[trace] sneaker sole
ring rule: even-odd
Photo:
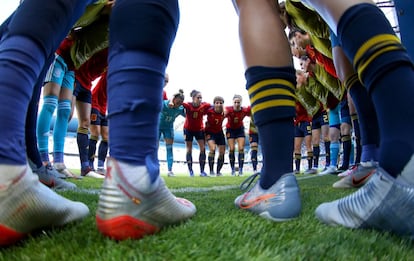
[[[141,220],[126,215],[124,216],[119,216],[111,219],[105,220],[96,215],[96,221],[98,229],[102,234],[112,239],[117,240],[136,239],[140,239],[145,236],[154,234],[160,230],[159,228]]]

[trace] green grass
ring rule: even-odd
[[[74,182],[84,190],[59,192],[70,199],[82,201],[90,207],[91,215],[82,222],[59,229],[44,231],[30,237],[18,245],[0,250],[0,260],[149,260],[352,260],[414,260],[413,242],[388,233],[366,230],[352,230],[340,227],[330,227],[322,224],[314,217],[314,210],[320,203],[338,198],[350,193],[350,190],[338,190],[330,187],[337,177],[328,176],[299,180],[304,210],[299,218],[289,222],[275,223],[257,217],[250,213],[236,209],[233,204],[233,199],[241,193],[238,186],[246,177],[227,177],[207,178],[179,176],[172,178],[165,178],[168,187],[175,191],[176,195],[191,199],[196,205],[198,210],[196,216],[182,225],[165,228],[158,234],[137,241],[131,240],[116,242],[103,237],[96,229],[94,214],[96,210],[99,190],[102,181],[88,178]],[[179,190],[179,188],[204,188],[199,191],[193,190]],[[221,190],[209,190],[205,188],[215,188],[219,186],[228,186]],[[86,189],[92,190],[96,193],[88,193]]]

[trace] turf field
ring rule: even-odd
[[[334,176],[310,177],[298,176],[304,208],[299,219],[283,223],[275,223],[259,218],[248,212],[237,210],[232,202],[241,192],[238,185],[247,177],[233,177],[229,176],[210,178],[188,177],[183,174],[172,178],[164,177],[168,186],[177,196],[184,197],[194,202],[198,210],[196,216],[184,224],[166,228],[156,235],[146,237],[138,241],[131,240],[116,242],[103,237],[96,229],[94,214],[96,210],[99,190],[102,181],[86,177],[80,181],[74,181],[80,190],[59,192],[68,198],[84,202],[90,207],[91,215],[82,222],[59,229],[44,231],[34,234],[18,245],[0,250],[0,260],[152,260],[321,260],[414,260],[413,242],[390,234],[367,230],[352,230],[340,227],[329,227],[320,223],[314,216],[314,210],[320,203],[338,198],[348,194],[352,190],[338,190],[331,187],[332,183],[338,179]]]

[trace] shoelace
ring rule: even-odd
[[[260,176],[260,172],[256,172],[258,173],[255,173],[251,175],[242,182],[240,186],[240,190],[244,191],[248,190],[253,183],[256,178],[256,177]],[[247,186],[246,184],[247,182]]]

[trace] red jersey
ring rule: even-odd
[[[294,119],[294,124],[297,125],[301,122],[310,122],[312,121],[312,117],[308,114],[307,110],[302,106],[300,102],[296,102],[296,107],[295,105],[296,112],[295,121]]]
[[[194,107],[192,103],[186,103],[186,102],[182,104],[185,109],[186,114],[184,126],[185,129],[191,131],[202,131],[204,128],[203,117],[206,113],[209,107],[211,107],[211,104],[203,102],[197,107]]]
[[[222,126],[223,121],[225,117],[223,112],[219,113],[214,110],[214,107],[210,107],[207,111],[206,113],[207,115],[207,119],[206,124],[205,131],[211,133],[219,133],[223,131]]]
[[[163,92],[162,96],[163,100],[168,100],[167,93],[164,89]]]
[[[307,45],[305,49],[308,56],[312,62],[321,64],[327,72],[331,75],[336,78],[338,78],[335,67],[334,66],[333,60],[328,57],[325,56],[317,50],[312,46],[311,45]]]
[[[251,110],[250,106],[246,107],[241,107],[241,110],[237,111],[235,111],[233,106],[227,106],[229,107],[225,107],[226,112],[226,116],[228,119],[226,126],[227,129],[238,129],[244,126],[243,121],[244,117],[252,115],[251,114]]]
[[[92,99],[91,106],[99,111],[102,115],[106,115],[107,107],[107,72],[108,71],[104,72],[96,86],[93,88],[92,93]]]
[[[61,57],[62,57],[68,67],[68,69],[72,71],[75,69],[71,56],[70,51],[71,53],[71,48],[75,41],[72,39],[66,37],[61,43],[59,47],[56,51],[56,55],[57,54]]]
[[[75,77],[78,82],[86,89],[91,90],[93,81],[104,73],[108,65],[107,61],[108,57],[108,48],[106,48],[92,56],[90,59],[83,64],[81,66],[78,70],[75,70]]]

